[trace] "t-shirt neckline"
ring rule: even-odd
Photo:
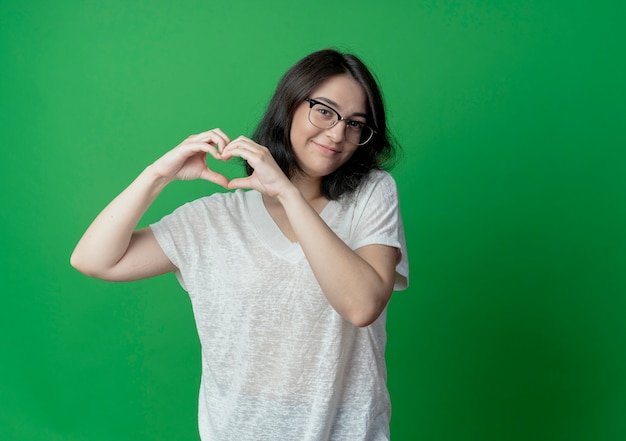
[[[273,253],[282,258],[293,263],[297,262],[304,257],[300,244],[287,238],[271,216],[264,204],[261,193],[255,190],[249,190],[245,194],[248,221],[255,229],[258,236]],[[338,211],[339,205],[336,200],[329,200],[320,213],[320,217],[328,224],[334,218]]]

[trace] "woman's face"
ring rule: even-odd
[[[309,121],[309,102],[303,101],[295,111],[292,123],[290,135],[294,153],[299,166],[308,177],[321,178],[332,173],[345,163],[359,147],[345,139],[345,121],[340,121],[332,127],[326,129],[318,128]],[[364,90],[356,80],[347,74],[332,77],[324,82],[310,94],[309,98],[322,102],[335,110],[344,118],[359,121],[366,122],[366,98]]]

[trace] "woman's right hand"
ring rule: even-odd
[[[207,153],[217,160],[222,160],[222,150],[232,141],[219,127],[206,132],[189,136],[186,140],[154,162],[150,167],[155,174],[169,182],[176,180],[187,180],[202,179],[227,187],[229,182],[226,177],[210,169],[206,162]]]

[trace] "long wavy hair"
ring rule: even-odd
[[[286,176],[290,178],[302,172],[297,162],[290,138],[293,117],[298,106],[317,88],[325,81],[334,76],[348,74],[360,84],[366,95],[367,118],[368,124],[374,128],[375,132],[371,140],[366,144],[358,147],[349,160],[338,169],[322,179],[321,188],[322,195],[331,200],[335,200],[345,193],[349,193],[356,189],[366,175],[373,169],[391,169],[395,158],[396,147],[387,126],[382,94],[375,78],[362,61],[355,55],[342,53],[332,49],[325,49],[313,53],[300,60],[282,77],[264,115],[252,136],[254,141],[267,147]],[[248,175],[252,174],[253,169],[246,163],[246,171]]]

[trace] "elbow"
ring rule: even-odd
[[[387,297],[384,301],[370,302],[366,305],[356,305],[352,308],[351,308],[342,315],[345,319],[353,325],[361,328],[369,326],[378,319],[387,305],[389,298]]]
[[[84,273],[81,260],[77,255],[76,250],[74,250],[70,257],[70,264],[73,268],[82,273]]]
[[[353,325],[357,327],[362,328],[366,327],[370,325],[376,321],[382,312],[382,310],[376,313],[369,313],[353,314],[345,318]]]
[[[370,325],[375,322],[378,317],[377,315],[375,318],[369,317],[359,317],[348,320],[351,324],[355,326],[360,328],[364,328]]]
[[[76,252],[74,252],[70,257],[70,264],[74,269],[83,274],[90,277],[94,277],[93,273],[76,254]]]
[[[86,276],[99,279],[105,279],[101,273],[101,272],[89,265],[86,259],[81,258],[79,254],[75,250],[70,257],[70,265],[76,270]]]

